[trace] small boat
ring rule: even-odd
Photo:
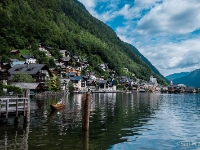
[[[64,108],[65,104],[63,103],[59,103],[55,104],[51,104],[50,107],[53,109],[58,110]]]

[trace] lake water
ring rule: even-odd
[[[41,150],[105,150],[127,150],[134,149],[138,150],[151,149],[159,150],[194,149],[200,149],[200,94],[170,94],[148,93],[133,93],[101,93],[91,94],[90,125],[89,133],[81,130],[81,104],[82,94],[71,94],[63,96],[62,98],[66,103],[65,108],[61,111],[52,112],[49,105],[61,98],[53,97],[51,99],[33,100],[31,102],[31,122],[25,126],[23,123],[23,119],[21,116],[21,121],[17,126],[13,124],[13,119],[9,118],[8,123],[0,123],[0,150],[8,149],[10,150],[14,149]]]

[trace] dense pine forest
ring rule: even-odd
[[[14,58],[11,55],[11,50],[16,49],[27,51],[35,56],[39,63],[44,63],[51,67],[54,67],[53,60],[62,57],[58,50],[65,50],[78,56],[83,59],[83,58],[87,59],[90,65],[90,70],[103,74],[102,70],[99,69],[98,64],[103,63],[107,63],[109,68],[116,71],[117,75],[125,75],[130,76],[134,73],[139,78],[149,81],[149,77],[152,75],[157,78],[158,82],[161,84],[166,84],[166,80],[164,78],[152,64],[146,60],[142,59],[138,50],[132,46],[120,40],[119,38],[113,30],[102,22],[92,16],[85,8],[82,4],[75,0],[8,0],[1,0],[0,3],[0,54],[2,62],[8,62],[10,58]],[[52,48],[50,51],[53,58],[49,58],[42,52],[38,50],[38,43]],[[123,68],[128,68],[129,72],[130,73],[124,72]]]

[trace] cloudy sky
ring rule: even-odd
[[[116,32],[120,39],[133,45],[159,70],[161,74],[165,76],[174,73],[189,71],[192,71],[200,67],[200,0],[78,0],[83,3],[89,12],[95,17],[102,21],[108,25]]]

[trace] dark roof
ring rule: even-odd
[[[36,89],[37,87],[40,83],[26,83],[18,82],[14,82],[10,84],[13,86],[16,86],[21,88],[24,89]]]
[[[24,64],[19,64],[21,65],[16,65],[9,69],[8,71],[11,75],[16,73],[17,72],[30,74],[32,74],[30,75],[35,74],[39,71],[44,67],[48,67],[44,64],[28,64],[30,65]]]
[[[23,55],[21,56],[25,59],[34,58],[34,56],[30,54],[28,55]]]

